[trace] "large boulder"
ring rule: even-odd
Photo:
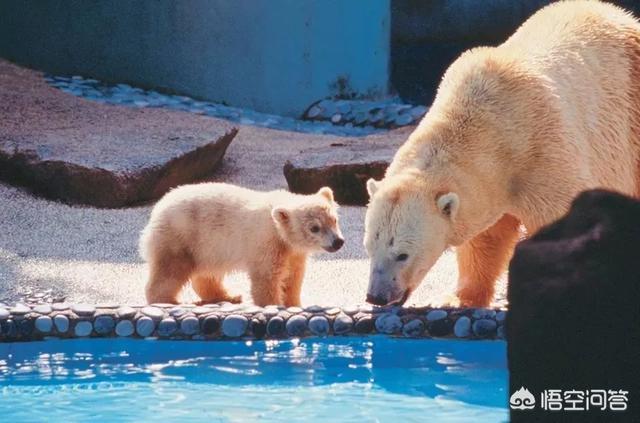
[[[23,186],[37,194],[54,200],[103,207],[123,207],[159,198],[172,187],[196,181],[211,175],[219,165],[229,145],[237,132],[237,128],[225,121],[183,112],[148,108],[136,109],[130,107],[100,104],[61,91],[48,85],[40,73],[0,60],[0,180]]]
[[[530,421],[640,421],[640,202],[615,193],[597,190],[583,193],[575,199],[568,214],[557,222],[543,229],[530,239],[519,244],[510,266],[508,296],[510,307],[507,325],[508,352],[511,394],[520,391],[515,397],[527,396],[522,387],[531,393],[535,402],[534,409],[520,410],[511,408],[511,418],[513,422]],[[543,410],[542,396],[546,389],[546,399],[556,400],[558,392],[548,390],[560,390],[562,411]],[[566,410],[574,406],[570,400],[581,399],[579,406],[586,408],[585,401],[590,400],[590,411]],[[597,390],[606,390],[606,411],[594,405],[603,394]],[[611,411],[611,408],[621,407],[625,394],[627,411]]]

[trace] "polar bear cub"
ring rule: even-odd
[[[153,208],[150,219],[140,238],[140,254],[149,264],[149,277],[146,287],[146,298],[149,303],[177,303],[179,293],[189,280],[204,304],[225,301],[236,303],[242,301],[240,296],[231,297],[222,284],[225,274],[234,271],[246,271],[250,277],[253,302],[261,307],[270,304],[293,306],[300,305],[300,295],[307,254],[321,250],[335,252],[343,246],[344,240],[338,223],[337,204],[334,200],[332,189],[325,187],[310,195],[300,195],[281,190],[260,192],[224,183],[203,183],[181,186],[167,193]]]

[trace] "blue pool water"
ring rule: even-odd
[[[74,421],[179,421],[238,422],[270,421],[281,422],[328,420],[339,422],[396,422],[453,421],[494,422],[508,420],[507,395],[506,344],[500,341],[452,341],[396,339],[382,337],[240,342],[156,341],[113,339],[83,340],[57,340],[41,342],[0,344],[0,415],[5,422]]]

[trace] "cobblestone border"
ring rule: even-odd
[[[133,306],[54,303],[29,304],[19,303],[12,307],[0,307],[0,341],[29,341],[53,338],[116,337],[211,340],[238,339],[280,339],[292,337],[383,334],[402,337],[421,338],[504,339],[506,309],[477,309],[374,307],[367,305],[340,308],[312,306],[306,308],[269,306],[264,308],[226,303],[198,306],[191,304],[176,305],[170,304],[160,304]]]

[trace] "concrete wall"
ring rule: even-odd
[[[57,74],[78,74],[115,82],[126,82],[144,87],[157,88],[236,106],[285,115],[298,116],[315,100],[334,95],[380,97],[386,95],[389,76],[390,0],[134,0],[0,0],[0,56],[16,62]]]

